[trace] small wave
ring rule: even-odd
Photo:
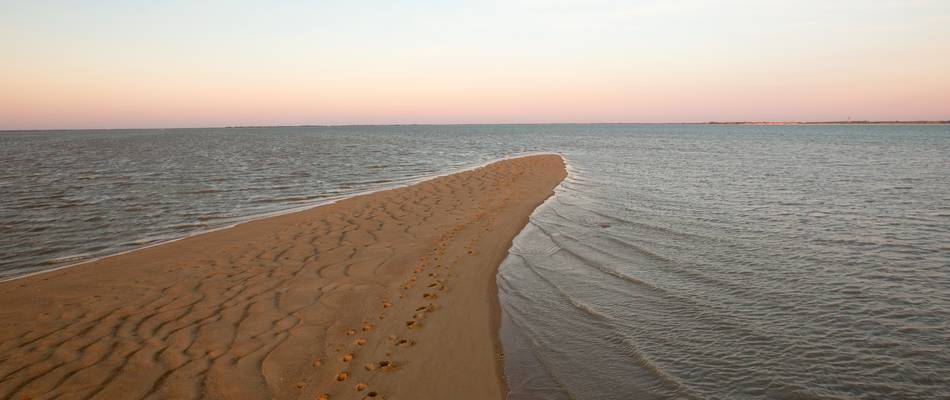
[[[520,337],[524,343],[527,343],[530,352],[540,368],[557,388],[551,388],[554,392],[563,394],[571,400],[575,400],[578,397],[572,393],[572,388],[564,383],[557,374],[557,370],[549,359],[544,346],[539,343],[537,339],[539,335],[525,323],[510,309],[514,307],[510,302],[502,305],[508,317],[507,321],[513,325],[514,330],[519,331],[516,335]],[[533,392],[535,388],[533,388],[530,382],[524,385]]]
[[[623,218],[611,216],[600,212],[574,205],[565,204],[565,207],[551,207],[551,214],[572,224],[587,227],[606,228],[614,225],[619,226],[630,227],[638,230],[660,234],[671,237],[704,241],[712,241],[717,239],[710,237],[693,233],[682,232],[666,227],[638,222]],[[565,215],[565,211],[568,211],[572,209],[576,209],[592,215],[583,215],[571,216]]]
[[[36,203],[32,204],[23,204],[15,205],[11,208],[25,210],[40,210],[52,208],[55,208],[55,205],[48,203]]]
[[[613,276],[642,287],[658,292],[666,292],[665,290],[651,283],[641,279],[621,272],[606,265],[602,265],[578,254],[565,249],[566,252],[581,261],[585,265],[592,267],[602,272]]]
[[[672,259],[654,252],[643,247],[621,239],[611,236],[605,236],[604,239],[621,246],[634,251],[646,257],[657,261],[668,262],[673,262]]]
[[[552,245],[544,247],[540,247],[526,248],[516,245],[514,245],[509,249],[509,253],[515,254],[521,256],[548,256],[556,253],[562,248],[556,244],[552,244]]]
[[[211,214],[207,214],[205,215],[200,215],[196,217],[199,221],[207,221],[217,219],[221,219],[233,217],[229,214],[223,214],[217,215]]]
[[[608,316],[577,300],[536,269],[547,270],[546,268],[526,263],[527,268],[547,286],[553,289],[558,296],[570,304],[577,310],[590,317],[590,320],[581,323],[596,326],[598,332],[606,333],[606,336],[598,335],[601,339],[619,346],[622,354],[633,359],[638,368],[654,379],[653,390],[663,387],[660,392],[677,394],[680,398],[695,398],[677,378],[668,373],[635,347],[626,338],[619,336],[616,330],[617,326]],[[561,368],[556,367],[548,358],[551,353],[546,346],[538,343],[538,338],[546,335],[536,331],[536,325],[530,321],[521,318],[530,314],[528,310],[523,309],[510,301],[506,301],[502,304],[505,309],[513,328],[521,332],[524,340],[529,344],[532,352],[544,371],[561,386],[561,390],[575,397],[570,391],[576,389],[559,381],[558,374],[566,372]],[[522,297],[526,304],[531,304],[530,300]],[[507,281],[506,277],[499,275],[503,280]],[[536,390],[528,383],[529,388]]]
[[[94,257],[94,254],[75,254],[71,255],[49,259],[45,261],[45,264],[57,264],[75,262],[85,259]]]
[[[85,205],[85,203],[81,201],[72,201],[64,203],[55,206],[55,208],[61,209],[65,209],[77,207]]]
[[[576,308],[595,319],[601,321],[609,321],[611,317],[597,311],[590,306],[583,303],[568,294],[564,289],[542,274],[537,271],[537,269],[547,269],[533,264],[528,261],[523,259],[525,265],[540,279],[546,283]]]
[[[185,230],[200,229],[204,229],[208,228],[208,225],[203,223],[181,223],[183,224],[178,224],[167,227],[169,229],[177,231]]]
[[[252,200],[253,203],[288,203],[301,202],[319,199],[327,197],[324,195],[305,195],[301,196],[293,196],[273,198],[263,198]]]
[[[377,180],[365,181],[357,182],[357,184],[363,184],[370,185],[387,183],[394,182],[394,180],[392,179],[379,179],[381,180]]]
[[[665,292],[664,290],[655,285],[640,279],[620,272],[602,265],[594,260],[577,253],[557,243],[552,234],[548,233],[541,225],[535,225],[539,228],[538,230],[548,236],[557,247],[557,250],[553,253],[562,252],[578,260],[583,264],[599,270],[603,272],[621,279],[656,291]],[[577,241],[575,238],[567,238],[570,240]]]
[[[701,398],[691,392],[683,382],[668,372],[637,347],[629,338],[624,337],[619,340],[624,346],[625,354],[631,358],[639,366],[666,384],[672,386],[675,392],[682,398],[696,399]]]
[[[199,189],[201,190],[185,191],[177,192],[180,194],[200,194],[221,193],[233,191],[232,189]]]
[[[533,221],[529,220],[529,224],[514,242],[508,252],[523,256],[547,256],[555,253],[561,249],[554,240],[552,236],[540,226]],[[532,230],[544,235],[548,240],[550,244],[541,246],[536,243],[526,243],[532,235]]]

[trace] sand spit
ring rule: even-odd
[[[565,176],[564,163],[557,155],[537,155],[496,162],[481,168],[441,177],[406,187],[351,198],[326,206],[246,223],[231,228],[40,275],[0,283],[0,399],[43,398],[85,399],[192,398],[263,399],[483,399],[504,397],[497,333],[498,310],[493,277],[511,242],[531,213]]]

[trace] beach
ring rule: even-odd
[[[529,216],[567,175],[561,157],[549,154],[508,159],[405,187],[356,196],[312,209],[251,221],[232,227],[67,268],[0,283],[0,398],[87,398],[358,399],[365,398],[418,399],[504,399],[503,359],[498,340],[499,310],[494,276],[513,239],[527,223]]]

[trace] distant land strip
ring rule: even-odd
[[[911,125],[919,125],[923,124],[927,125],[950,124],[950,120],[934,120],[902,121],[899,120],[889,121],[853,120],[847,120],[843,121],[713,121],[707,122],[704,124],[717,125],[867,125],[871,124],[892,125],[902,124]]]

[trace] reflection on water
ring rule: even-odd
[[[498,275],[506,372],[511,399],[748,398],[950,398],[950,129],[946,126],[880,126],[514,125],[510,126],[426,126],[224,129],[1,133],[0,142],[0,277],[46,269],[228,224],[259,214],[319,203],[335,196],[392,185],[526,151],[554,151],[566,156],[572,173],[519,236]]]

